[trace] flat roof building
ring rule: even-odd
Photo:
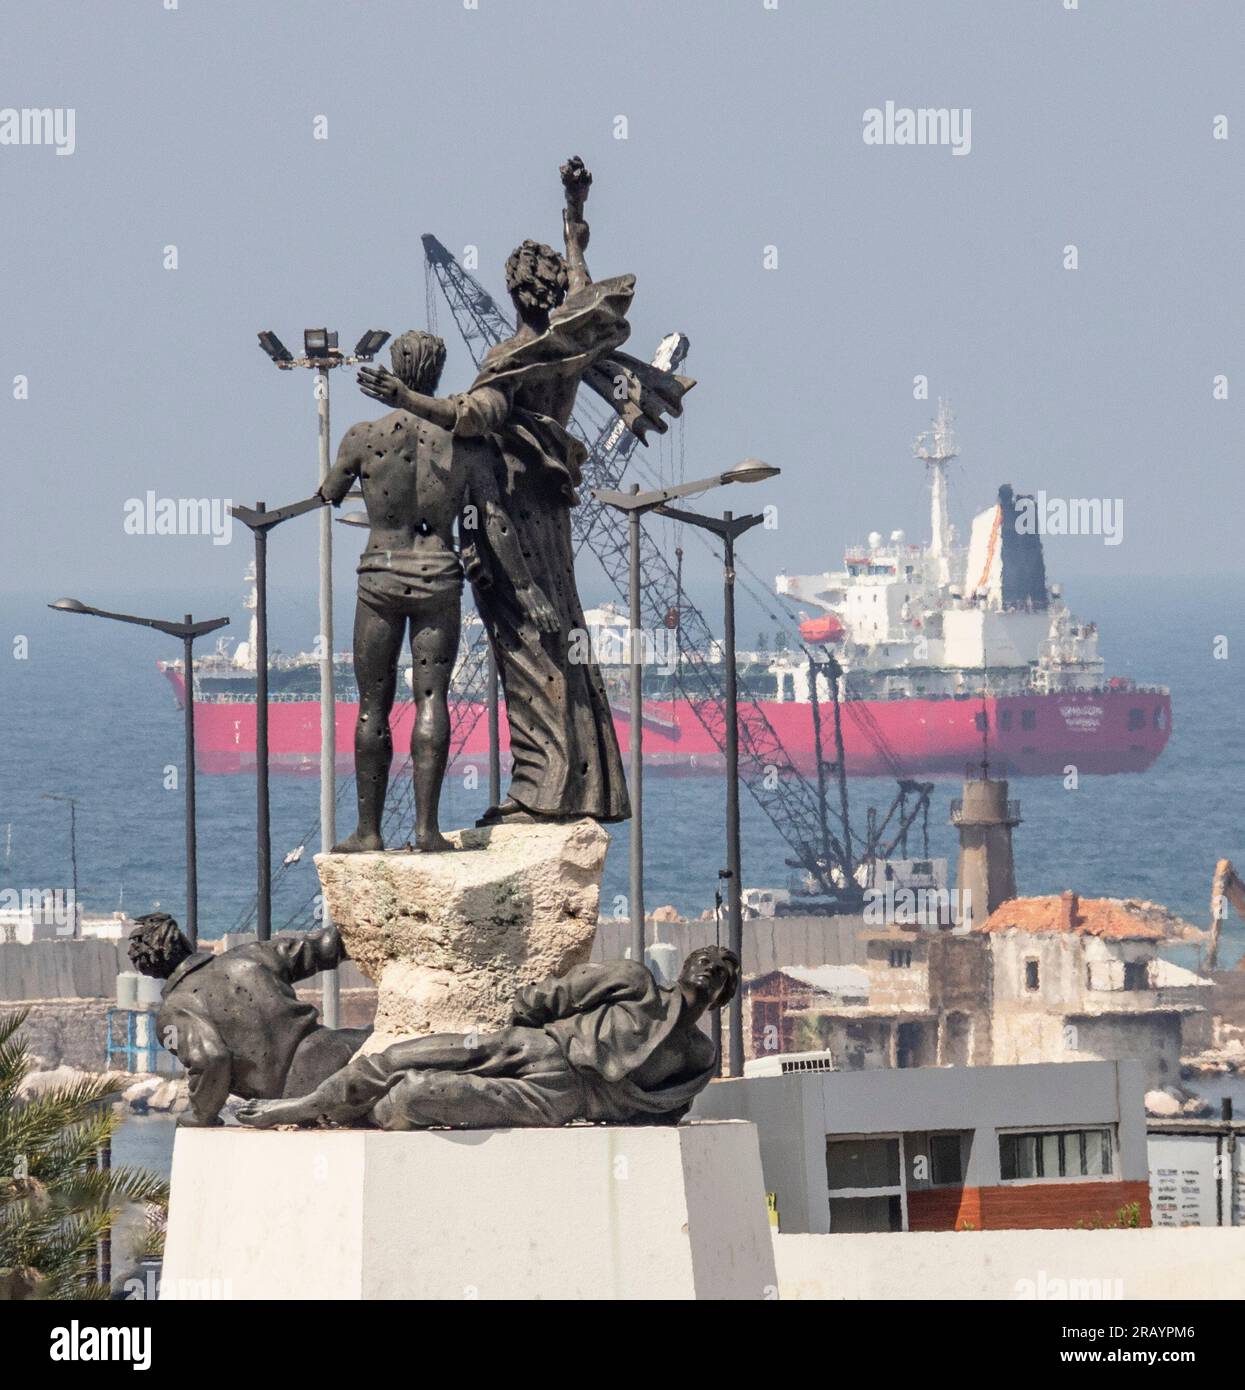
[[[782,1074],[715,1081],[696,1099],[692,1118],[749,1120],[757,1125],[766,1190],[772,1195],[780,1231],[790,1233],[973,1230],[1150,1224],[1150,1196],[1142,1065],[1137,1061],[1077,1062],[998,1067],[883,1069],[850,1072],[800,1069],[797,1057],[768,1061],[791,1064]]]

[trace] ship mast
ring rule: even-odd
[[[252,560],[243,579],[251,586],[243,606],[251,612],[247,641],[236,647],[233,658],[233,665],[240,669],[255,670],[257,665],[258,640],[257,630],[258,591],[255,564]]]
[[[948,465],[960,452],[954,436],[953,417],[948,401],[941,397],[932,429],[919,435],[913,445],[914,456],[925,463],[929,472],[931,491],[931,542],[929,553],[936,563],[938,584],[945,587],[950,581],[951,532],[948,508]]]

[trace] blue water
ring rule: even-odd
[[[168,772],[180,776],[183,726],[169,687],[154,667],[157,658],[178,656],[177,644],[142,629],[49,612],[38,599],[5,598],[6,629],[29,640],[26,660],[0,649],[0,886],[39,889],[66,885],[70,878],[67,807],[42,799],[45,791],[78,796],[79,894],[88,911],[184,910],[182,790]],[[1099,622],[1109,672],[1171,686],[1174,710],[1171,743],[1154,768],[1142,775],[1082,779],[1078,790],[1066,791],[1058,777],[1016,781],[1024,822],[1016,833],[1017,878],[1023,894],[1075,888],[1083,894],[1135,895],[1161,901],[1199,925],[1206,924],[1211,871],[1220,855],[1245,863],[1241,778],[1245,764],[1239,619],[1245,581],[1153,580],[1077,581],[1072,595],[1077,612]],[[649,908],[668,902],[693,915],[710,906],[725,851],[723,780],[650,778],[646,782],[646,889]],[[243,923],[254,899],[254,780],[248,776],[199,776],[200,930],[209,938]],[[318,822],[317,780],[280,776],[271,783],[274,860],[302,843]],[[780,886],[787,882],[786,845],[750,797],[743,797],[745,884]],[[297,919],[316,889],[312,832],[305,858],[282,877],[274,897],[274,924]],[[448,827],[470,823],[485,805],[485,793],[452,776],[445,790],[442,821]],[[626,891],[628,830],[615,826],[603,887],[604,912]],[[956,842],[945,818],[956,784],[938,783],[931,821],[931,853],[953,856]],[[888,805],[893,784],[873,779],[852,781],[853,821],[863,830],[867,804]],[[185,605],[152,595],[132,599],[131,611],[179,614]],[[1234,920],[1227,929],[1228,962],[1245,950],[1245,934]],[[287,635],[289,648],[305,645],[312,621],[303,613]],[[238,611],[236,594],[200,604],[199,613]],[[348,782],[339,812],[344,829],[353,820]],[[1215,659],[1214,642],[1228,638],[1228,660]]]

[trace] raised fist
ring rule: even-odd
[[[566,202],[572,221],[581,220],[583,209],[592,181],[592,176],[579,156],[573,156],[559,169],[565,192]]]

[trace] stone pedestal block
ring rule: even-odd
[[[750,1122],[728,1121],[657,1127],[574,1126],[562,1129],[390,1132],[371,1130],[254,1131],[235,1128],[179,1130],[175,1142],[171,1201],[161,1298],[312,1299],[763,1299],[776,1297],[776,1279],[756,1129]]]
[[[444,1031],[488,1030],[505,1024],[514,995],[520,987],[588,960],[598,917],[600,879],[609,837],[594,820],[586,819],[568,824],[509,825],[449,832],[455,851],[435,854],[402,851],[345,855],[319,854],[315,859],[327,906],[352,959],[379,988],[375,1031],[366,1048],[371,1052],[401,1037]]]

